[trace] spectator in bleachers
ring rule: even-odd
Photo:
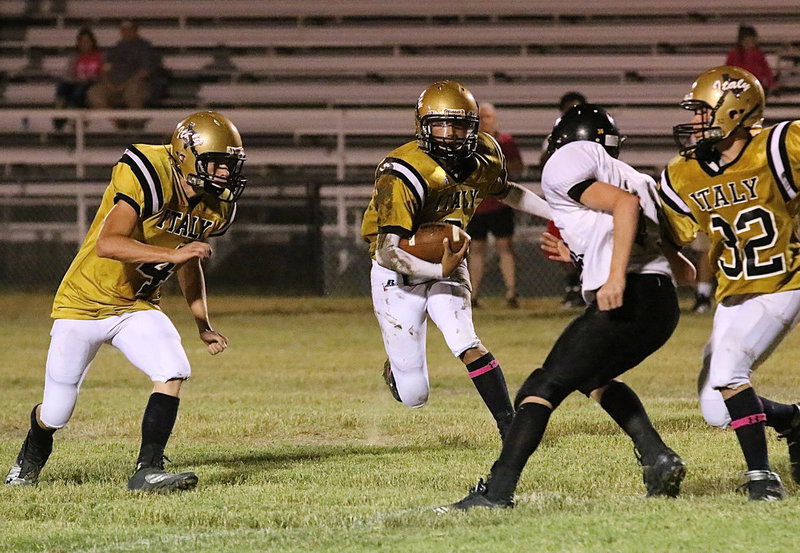
[[[472,237],[468,259],[468,263],[472,288],[472,306],[478,307],[479,290],[485,271],[486,258],[488,253],[487,238],[489,231],[493,234],[499,261],[499,265],[506,289],[505,297],[508,307],[517,308],[518,304],[516,285],[516,263],[513,248],[514,216],[512,208],[493,196],[487,196],[476,210],[467,228],[468,234]],[[524,168],[521,156],[512,135],[500,132],[497,125],[496,108],[490,103],[482,103],[479,108],[479,129],[494,137],[497,141],[506,159],[506,165],[509,179],[516,181],[522,175]]]
[[[101,73],[102,59],[102,53],[99,48],[94,32],[87,28],[81,28],[76,37],[76,52],[70,59],[68,72],[64,79],[58,83],[56,91],[56,108],[86,108],[86,97],[89,87],[97,81]],[[53,121],[56,130],[62,130],[67,120],[63,118],[58,118]]]
[[[726,65],[732,65],[745,69],[754,75],[761,83],[766,92],[774,90],[777,84],[777,80],[763,52],[758,43],[758,35],[756,29],[749,25],[740,25],[738,30],[737,45],[729,51],[726,60]]]
[[[89,105],[94,108],[118,108],[141,109],[156,100],[157,78],[160,72],[160,58],[149,42],[139,36],[137,22],[130,20],[123,20],[120,25],[121,40],[106,52],[102,69],[102,79],[88,90]],[[118,121],[118,127],[126,126],[124,122]]]

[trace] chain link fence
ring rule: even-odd
[[[210,289],[242,293],[347,296],[369,295],[369,262],[366,243],[360,237],[361,218],[371,193],[371,185],[315,185],[250,188],[239,202],[237,219],[227,234],[214,242],[215,253],[205,266]],[[0,237],[0,286],[8,290],[31,290],[54,291],[75,254],[95,214],[106,183],[33,184],[7,184],[0,187],[0,218],[4,231]],[[516,213],[515,249],[517,256],[518,293],[522,296],[557,295],[563,290],[563,273],[560,264],[549,262],[540,252],[537,239],[545,224],[544,220]],[[482,287],[482,296],[502,295],[503,285],[490,237],[490,255]]]

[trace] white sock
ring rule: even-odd
[[[712,288],[712,283],[706,282],[697,283],[696,291],[698,296],[702,296],[709,297],[711,296]]]

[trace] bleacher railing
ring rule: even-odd
[[[248,188],[239,203],[237,219],[226,235],[213,242],[215,253],[205,266],[210,285],[216,288],[226,287],[235,291],[252,290],[265,293],[335,295],[363,295],[369,293],[369,261],[366,244],[360,237],[361,220],[372,191],[372,185],[312,185],[302,186]],[[106,183],[73,183],[54,184],[38,183],[0,185],[0,217],[4,230],[0,237],[0,286],[7,288],[33,288],[54,290],[75,254],[93,219]],[[544,221],[517,213],[515,244],[518,260],[519,289],[522,295],[549,295],[559,293],[561,268],[545,259],[537,245]],[[490,268],[484,283],[484,294],[500,293],[502,282],[499,272]]]

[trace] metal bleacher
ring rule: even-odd
[[[161,140],[188,111],[205,107],[223,110],[238,124],[248,143],[249,164],[267,170],[309,166],[322,167],[327,179],[346,180],[354,166],[366,174],[389,148],[410,138],[413,132],[413,104],[420,91],[435,78],[457,78],[469,86],[479,100],[497,103],[501,128],[519,137],[529,169],[537,169],[539,147],[557,115],[554,103],[566,90],[579,90],[594,102],[607,105],[630,140],[622,158],[644,169],[658,170],[675,152],[669,138],[671,126],[686,117],[676,106],[696,73],[722,62],[741,22],[755,17],[762,41],[774,62],[781,46],[799,40],[800,18],[797,0],[763,2],[710,0],[690,7],[684,0],[667,0],[646,4],[632,0],[519,2],[514,0],[443,2],[425,0],[251,1],[82,0],[46,1],[2,0],[0,13],[6,27],[0,37],[0,173],[6,180],[49,169],[68,178],[84,177],[116,160],[125,142]],[[64,71],[78,28],[91,24],[102,46],[118,41],[117,21],[124,17],[142,20],[141,34],[159,50],[176,90],[158,108],[140,112],[52,111],[54,83]],[[800,93],[787,91],[772,100],[767,117],[776,120],[797,117]],[[138,119],[144,126],[137,132],[118,132],[112,119]],[[52,118],[65,117],[74,122],[66,136],[52,133]]]
[[[219,45],[234,48],[383,48],[395,50],[410,47],[422,48],[427,47],[458,48],[461,37],[469,37],[468,46],[489,48],[504,47],[518,49],[523,53],[532,47],[553,46],[568,47],[573,46],[604,47],[618,45],[644,47],[653,50],[660,45],[709,45],[728,44],[737,33],[737,21],[715,22],[712,26],[704,22],[686,21],[679,25],[666,25],[660,22],[579,23],[467,23],[455,25],[435,24],[384,24],[371,26],[346,24],[332,26],[238,25],[220,25],[206,26],[205,32],[197,32],[203,25],[181,27],[169,26],[148,28],[143,34],[155,44],[165,48],[211,48]],[[73,41],[79,27],[71,25],[59,28],[30,27],[25,35],[24,42],[46,48],[63,46]],[[759,25],[761,32],[773,42],[788,42],[798,39],[796,22],[766,22]],[[118,39],[115,26],[105,26],[95,29],[100,44],[112,44]]]
[[[116,0],[76,0],[54,4],[50,10],[38,15],[56,18],[80,18],[87,19],[128,17],[143,19],[186,18],[263,18],[276,19],[343,18],[389,18],[486,17],[490,18],[511,17],[548,17],[635,16],[644,13],[654,16],[681,15],[690,12],[699,16],[737,15],[746,14],[750,17],[764,13],[785,13],[797,7],[795,0],[772,0],[767,3],[755,3],[749,0],[710,0],[689,5],[683,0],[666,0],[644,4],[636,0],[606,0],[599,2],[588,0],[574,0],[566,3],[561,0],[538,0],[534,2],[521,2],[517,0],[494,0],[489,10],[486,2],[479,0],[463,0],[457,3],[422,0],[338,0],[334,2],[315,0],[297,0],[290,2],[279,0],[231,0],[221,3],[216,0],[194,0],[190,2],[177,2],[170,0],[147,0],[121,3]],[[0,15],[31,15],[30,2],[25,0],[5,0],[0,6]]]

